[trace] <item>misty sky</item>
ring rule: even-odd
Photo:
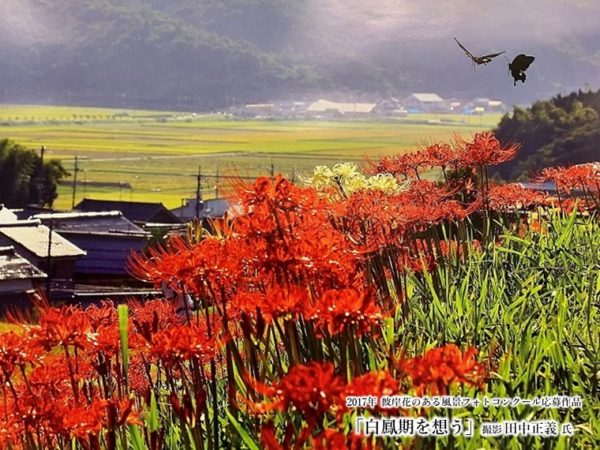
[[[432,40],[455,36],[481,50],[520,48],[520,43],[534,41],[552,41],[560,46],[573,49],[577,48],[576,38],[600,31],[600,1],[595,0],[362,0],[297,0],[304,4],[303,25],[326,39],[318,46],[308,41],[307,52],[318,54],[321,48],[329,50],[337,49],[340,57],[376,50],[378,46],[394,42],[401,46],[416,40]],[[70,38],[60,24],[60,18],[39,14],[38,0],[0,0],[0,28],[2,38],[34,45],[42,41],[57,41]],[[595,49],[580,49],[586,57],[593,57],[600,65],[600,41]]]
[[[546,42],[550,40],[560,45],[575,45],[571,40],[600,30],[600,0],[503,0],[499,1],[479,0],[311,0],[308,15],[315,28],[325,33],[340,51],[360,53],[375,49],[384,43],[395,42],[401,47],[406,41],[437,39],[458,36],[479,50],[520,48],[523,43],[539,41]],[[600,42],[594,54],[600,65]]]
[[[585,86],[600,87],[600,0],[298,0],[296,25],[286,35],[273,37],[310,63],[342,66],[360,61],[379,67],[391,60],[388,70],[392,72],[404,66],[419,67],[440,80],[452,73],[483,91],[485,81],[490,85],[507,82],[506,58],[512,58],[520,53],[535,54],[536,60],[528,80],[528,98],[552,95],[551,91]],[[0,0],[0,45],[10,44],[27,48],[34,53],[38,47],[47,44],[58,45],[73,39],[67,26],[63,26],[61,17],[52,13],[51,2],[36,0]],[[469,61],[452,40],[455,35],[474,55],[506,50],[506,56],[473,74]],[[581,65],[565,65],[560,56],[569,55],[569,61],[580,61]]]

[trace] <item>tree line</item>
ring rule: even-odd
[[[0,140],[0,203],[12,208],[20,208],[32,203],[41,206],[51,207],[57,196],[57,184],[63,178],[69,176],[59,160],[54,159],[44,160],[42,155],[5,138],[4,140]]]
[[[497,137],[502,143],[517,142],[522,145],[518,158],[498,168],[498,174],[504,179],[522,179],[530,176],[545,167],[552,166],[578,164],[597,161],[600,147],[600,91],[581,92],[581,90],[565,96],[559,95],[547,101],[538,101],[528,108],[515,107],[512,113],[504,115],[495,131]]]

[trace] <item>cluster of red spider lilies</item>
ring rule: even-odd
[[[433,270],[441,264],[458,264],[470,253],[493,244],[503,226],[528,227],[526,209],[538,206],[572,207],[574,188],[583,193],[576,206],[587,211],[598,206],[599,169],[593,165],[543,171],[542,177],[555,182],[561,194],[557,200],[514,184],[495,186],[488,180],[487,168],[515,157],[517,146],[502,147],[491,133],[479,133],[471,140],[430,146],[416,153],[381,159],[367,168],[373,173],[390,173],[406,184],[396,192],[368,189],[346,194],[338,182],[336,195],[296,185],[281,177],[257,179],[253,184],[235,187],[240,210],[235,218],[214,223],[210,234],[173,238],[164,246],[132,258],[131,269],[137,277],[171,289],[193,300],[179,315],[167,300],[116,306],[110,302],[90,307],[42,307],[37,321],[0,334],[0,447],[5,448],[153,448],[232,448],[259,445],[263,448],[377,448],[378,441],[351,433],[348,423],[355,411],[345,407],[346,396],[408,394],[441,396],[461,387],[482,390],[494,361],[476,350],[444,342],[419,354],[406,354],[400,336],[394,336],[394,321],[406,316],[407,276]],[[444,182],[437,183],[421,179],[429,169],[441,169]]]

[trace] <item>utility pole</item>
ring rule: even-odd
[[[72,196],[72,209],[74,209],[75,205],[76,193],[77,177],[78,169],[79,171],[78,164],[78,158],[79,157],[75,156],[74,163],[74,173],[73,177]]]
[[[47,254],[46,269],[47,276],[46,281],[46,296],[50,299],[51,284],[52,274],[52,261],[51,256],[52,240],[52,236],[54,225],[54,219],[51,217],[50,222],[48,240]]]
[[[217,163],[216,169],[216,173],[215,188],[215,198],[218,199],[219,197],[219,167]]]
[[[40,162],[39,169],[36,181],[37,195],[37,202],[39,207],[42,208],[44,203],[44,195],[45,191],[44,186],[44,159],[45,147],[46,146],[42,145],[40,151]]]
[[[196,177],[197,178],[196,191],[196,192],[195,215],[196,219],[200,219],[200,213],[202,200],[201,193],[201,180],[202,176],[201,173],[201,166],[199,166],[198,169],[198,173]]]

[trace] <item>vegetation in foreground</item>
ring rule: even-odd
[[[258,178],[252,185],[238,184],[239,215],[214,224],[213,235],[191,226],[189,235],[132,261],[132,271],[159,286],[164,283],[193,302],[178,315],[168,300],[115,306],[110,303],[85,309],[43,307],[39,321],[0,335],[1,417],[0,435],[3,447],[108,449],[247,448],[253,449],[482,448],[598,448],[599,368],[600,229],[595,213],[600,202],[598,165],[548,169],[539,176],[556,183],[560,194],[553,198],[512,185],[494,186],[487,178],[488,167],[514,158],[516,146],[502,147],[490,133],[480,133],[471,141],[432,145],[416,153],[376,160],[364,174],[351,165],[317,169],[304,188],[281,178]],[[442,437],[368,438],[352,433],[356,415],[375,416],[475,418],[477,424],[484,421],[548,419],[575,424],[573,437],[482,437],[477,426],[473,438],[456,435]],[[397,394],[532,398],[559,394],[582,396],[582,408],[503,407],[392,409],[346,407],[347,396]],[[437,166],[446,175],[444,184],[420,180],[422,170]]]

